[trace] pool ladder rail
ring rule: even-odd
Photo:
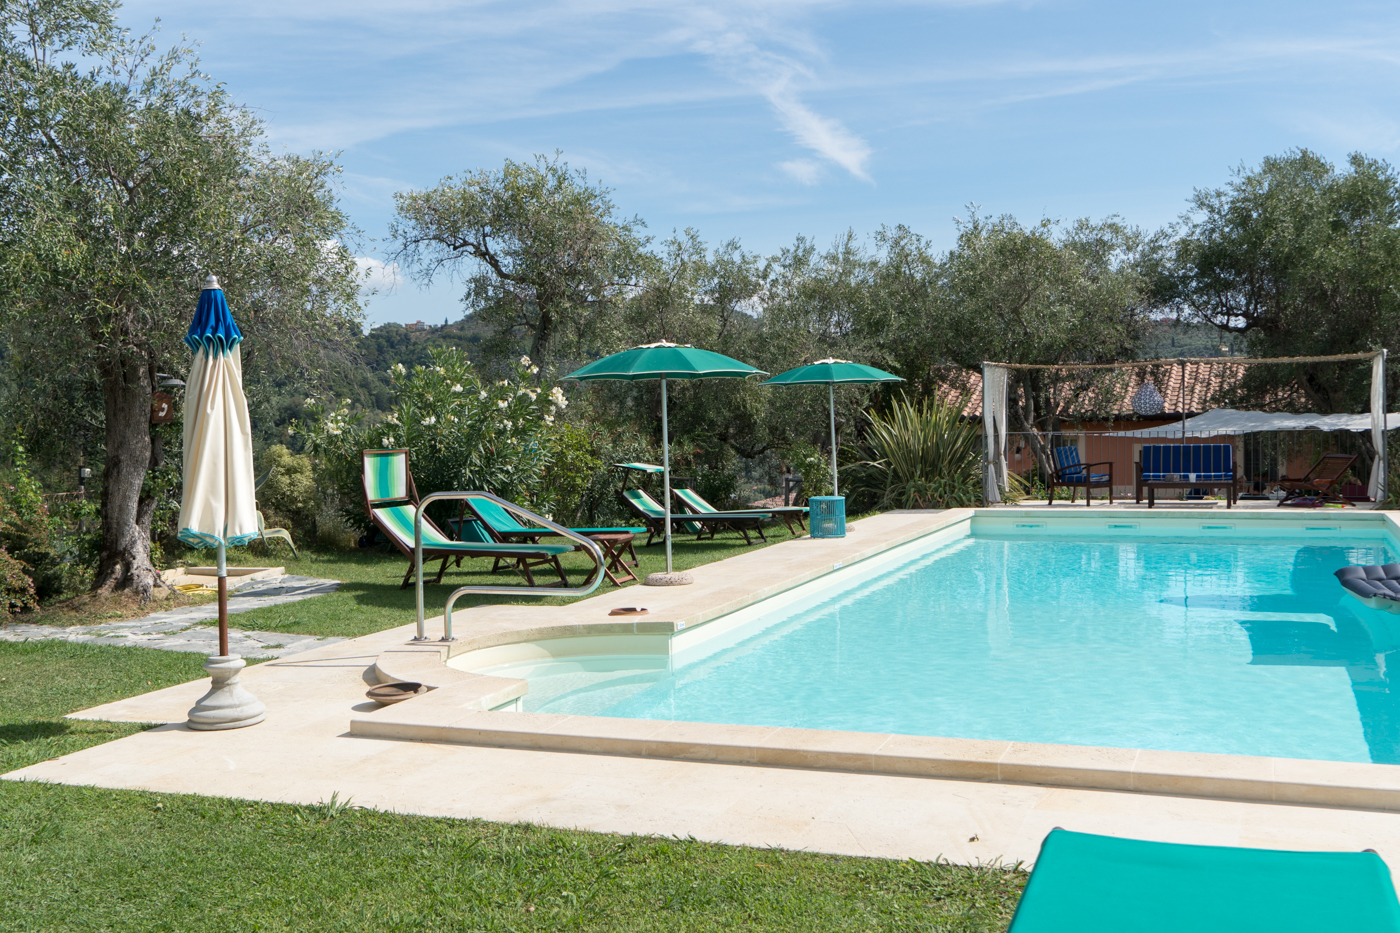
[[[519,505],[484,491],[452,491],[432,493],[420,500],[414,523],[414,561],[416,578],[416,642],[428,641],[425,630],[422,547],[422,520],[430,503],[440,500],[455,500],[464,501],[475,498],[486,499],[517,515],[578,543],[594,559],[595,567],[590,580],[582,587],[572,587],[503,585],[467,585],[455,589],[446,600],[441,642],[455,642],[452,631],[452,613],[455,603],[461,596],[469,594],[516,595],[588,596],[600,586],[605,564],[601,550],[597,544],[585,536],[564,527]]]

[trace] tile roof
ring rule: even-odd
[[[1217,363],[1194,362],[1182,365],[1168,360],[1157,366],[1102,370],[1082,370],[1042,371],[1051,381],[1055,397],[1061,401],[1061,416],[1085,418],[1133,417],[1132,397],[1145,383],[1151,382],[1163,396],[1166,417],[1188,414],[1197,414],[1221,406],[1219,399],[1242,381],[1246,366],[1221,360]],[[965,397],[964,415],[979,418],[982,413],[982,382],[980,372],[949,368],[940,372],[936,396],[948,403]]]

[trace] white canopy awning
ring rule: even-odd
[[[1181,437],[1184,431],[1187,436],[1202,437],[1246,434],[1255,432],[1316,430],[1361,432],[1372,431],[1372,414],[1296,414],[1216,409],[1185,420],[1184,425],[1179,421],[1155,427],[1123,432],[1113,432],[1107,436],[1135,438],[1166,438]],[[1391,429],[1400,428],[1400,413],[1391,413],[1387,417],[1386,426]]]

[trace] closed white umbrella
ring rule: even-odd
[[[246,663],[228,650],[226,547],[246,544],[258,536],[250,417],[241,379],[241,333],[233,319],[216,276],[209,275],[185,341],[195,354],[187,383],[184,428],[183,492],[178,537],[193,548],[217,548],[219,654],[204,664],[213,681],[211,689],[189,713],[189,728],[202,730],[230,729],[262,722],[266,708],[239,684],[239,673]]]

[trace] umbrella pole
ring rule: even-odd
[[[670,498],[671,491],[669,469],[669,450],[667,380],[662,376],[661,383],[663,445],[663,478],[664,492],[663,505],[665,518],[664,535],[666,558],[666,573],[672,573],[671,513]]]
[[[832,497],[838,496],[837,438],[835,421],[834,384],[829,384],[829,403],[831,438],[831,453],[833,488]]]
[[[228,608],[227,587],[226,544],[221,540],[217,550],[217,565],[218,615],[219,641],[219,657],[225,657],[229,656],[228,637]]]

